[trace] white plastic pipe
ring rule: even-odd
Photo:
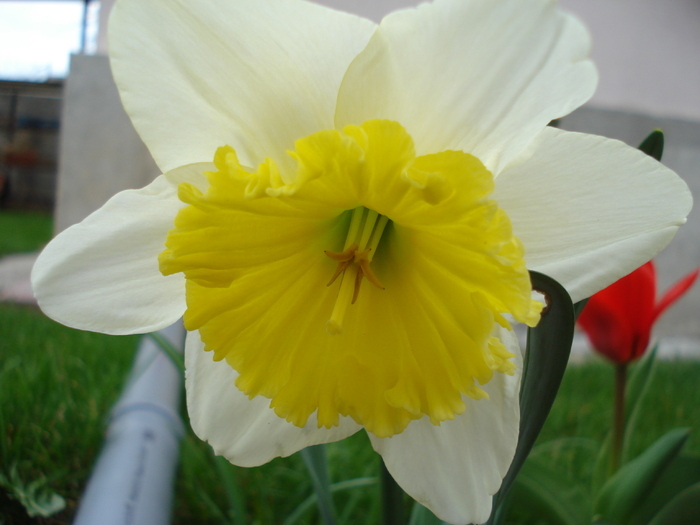
[[[91,476],[74,521],[74,525],[165,525],[170,522],[174,477],[179,455],[179,443],[184,431],[179,414],[179,405],[183,379],[181,372],[151,338],[143,337],[129,381],[121,397],[112,410],[106,434],[105,444]],[[185,330],[179,322],[159,332],[177,349],[183,349]]]

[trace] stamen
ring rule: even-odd
[[[349,261],[341,261],[337,266],[335,271],[332,277],[328,283],[327,282],[327,286],[331,286],[333,283],[338,277],[339,276],[344,273],[350,263]]]
[[[359,243],[359,249],[364,250],[370,238],[370,236],[373,230],[378,217],[378,213],[373,210],[368,210],[367,218],[366,218],[360,242]]]
[[[380,289],[384,290],[385,288],[378,279],[371,269],[370,264],[370,258],[364,258],[359,261],[361,270],[363,275],[373,284]]]
[[[389,220],[387,216],[380,216],[379,220],[371,238],[369,248],[368,260],[371,261],[374,253],[376,253],[377,248],[382,235],[385,228]]]
[[[366,208],[361,206],[354,209],[352,215],[347,237],[344,247],[344,250],[348,249],[354,243],[361,225],[364,214]]]
[[[342,252],[338,253],[339,252],[333,252],[329,250],[325,250],[324,253],[329,257],[334,260],[339,261],[348,261],[353,258],[358,247],[356,244],[352,244],[352,245]]]
[[[327,323],[327,332],[332,335],[342,334],[342,323],[348,304],[353,304],[357,301],[362,281],[365,277],[378,288],[384,290],[385,288],[371,269],[370,263],[377,248],[384,230],[388,222],[388,217],[380,216],[376,211],[368,210],[365,216],[365,207],[358,207],[353,211],[343,252],[335,252],[328,250],[324,252],[328,257],[339,262],[327,286],[331,285],[342,275],[341,285],[331,317]],[[361,234],[358,245],[357,237],[361,230]]]
[[[353,258],[357,249],[357,244],[353,244],[342,252],[339,253],[328,250],[324,251],[327,256],[334,260],[339,261],[337,268],[331,279],[326,285],[329,286],[345,271]]]
[[[352,300],[351,299],[351,304],[355,304],[356,301],[359,295],[360,288],[363,276],[363,271],[360,269],[357,273],[355,280],[355,283]]]

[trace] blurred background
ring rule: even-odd
[[[69,523],[94,459],[102,443],[105,418],[130,368],[137,339],[76,332],[49,321],[36,309],[28,276],[38,251],[54,234],[83,219],[121,189],[144,187],[159,172],[123,110],[109,69],[106,21],[115,0],[0,0],[0,303],[0,523]],[[584,21],[593,36],[592,55],[600,74],[600,86],[591,101],[559,122],[560,128],[615,137],[635,147],[654,129],[661,128],[667,137],[663,161],[687,182],[697,201],[700,193],[700,6],[699,0],[560,0],[561,6]],[[697,285],[661,320],[655,332],[666,364],[659,368],[635,451],[644,449],[664,430],[676,426],[696,426],[700,419],[697,377],[700,372],[700,289]],[[578,435],[602,440],[609,428],[612,371],[592,355],[584,336],[576,335],[572,360],[585,363],[569,369],[542,440]],[[176,491],[175,523],[227,523],[225,496],[207,447],[190,433],[184,438]],[[311,490],[300,461],[294,457],[235,474],[250,492],[246,510],[261,523],[280,523]],[[661,291],[700,265],[700,206],[696,206],[685,225],[667,249],[656,258]],[[372,454],[364,437],[353,437],[351,441],[331,446],[332,476],[376,476],[376,463],[363,461]],[[391,10],[419,4],[411,0],[317,0],[322,4],[378,20]],[[35,504],[50,502],[52,495],[62,495],[65,510],[47,512],[53,521],[31,521],[15,504],[23,490]],[[575,480],[591,461],[589,451],[565,452],[552,447],[547,454]],[[347,523],[371,523],[378,512],[376,502],[365,495],[345,501]],[[700,440],[693,436],[690,449],[700,453]]]

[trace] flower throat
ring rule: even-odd
[[[373,272],[370,265],[388,221],[388,217],[380,215],[374,211],[361,206],[354,209],[352,215],[345,244],[342,252],[324,251],[327,256],[339,263],[327,286],[331,286],[340,276],[341,283],[336,302],[330,318],[326,324],[326,330],[331,335],[338,335],[342,333],[342,322],[349,304],[354,304],[357,300],[362,282],[364,277],[380,289],[385,289]]]

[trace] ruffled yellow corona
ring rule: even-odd
[[[488,197],[494,188],[493,176],[474,155],[454,150],[416,157],[412,138],[398,122],[372,119],[359,126],[319,132],[298,140],[290,154],[296,162],[296,173],[283,173],[269,158],[254,170],[241,165],[233,148],[219,147],[214,160],[217,171],[207,173],[209,187],[204,194],[188,183],[180,184],[179,198],[188,205],[179,212],[159,260],[162,274],[184,273],[187,284],[186,328],[199,331],[206,349],[214,352],[214,360],[226,360],[239,374],[236,386],[249,396],[266,396],[278,415],[301,427],[315,411],[319,427],[337,425],[340,416],[349,416],[380,438],[401,433],[412,420],[427,416],[435,425],[465,411],[464,395],[477,399],[487,396],[481,388],[496,373],[513,373],[512,355],[494,335],[494,323],[511,328],[503,313],[532,326],[538,322],[541,305],[533,301],[521,243],[513,236],[508,216]]]

